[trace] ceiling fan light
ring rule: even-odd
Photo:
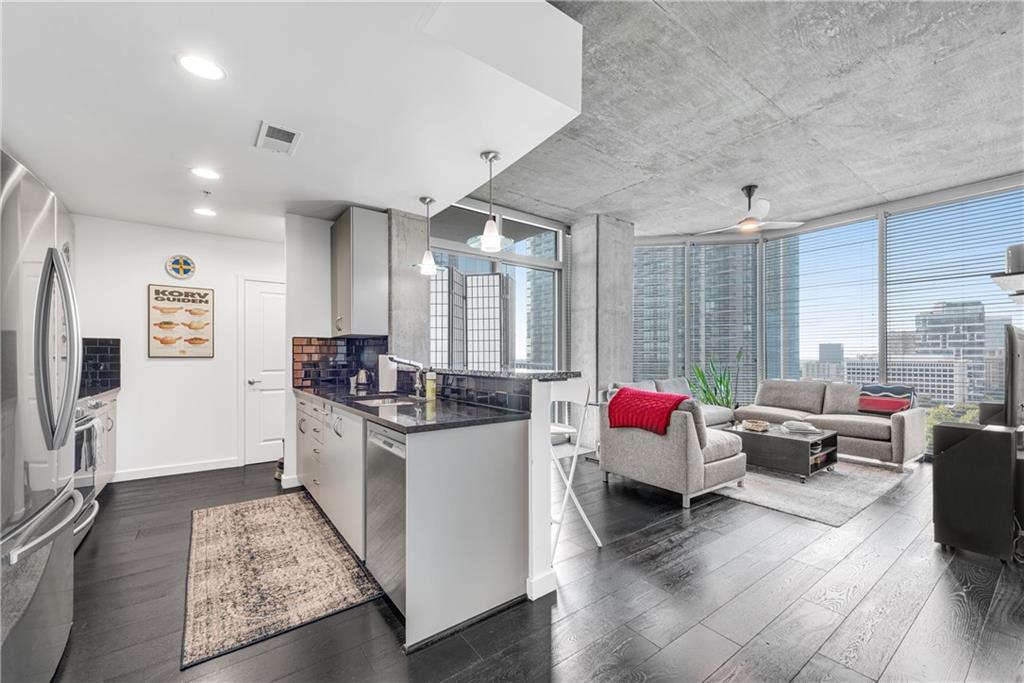
[[[741,220],[738,226],[741,231],[751,231],[756,230],[761,226],[761,221],[752,216],[748,216]]]

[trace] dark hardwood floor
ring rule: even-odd
[[[179,672],[191,509],[281,494],[270,464],[110,485],[101,496],[102,513],[76,556],[75,625],[56,680],[353,681],[627,680],[632,681],[864,681],[868,680],[979,681],[1024,681],[1024,569],[963,552],[943,553],[931,539],[931,467],[924,463],[894,489],[838,529],[710,494],[697,500],[692,510],[682,510],[677,496],[615,477],[606,487],[593,463],[581,463],[576,491],[606,545],[597,550],[580,518],[570,509],[556,561],[560,585],[559,593],[521,603],[408,657],[401,652],[402,626],[383,601],[371,602]]]

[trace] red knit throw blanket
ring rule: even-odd
[[[616,392],[608,404],[610,428],[623,427],[644,429],[663,436],[666,432],[672,412],[685,400],[691,396],[666,393],[645,391],[624,386]]]

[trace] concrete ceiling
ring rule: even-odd
[[[495,203],[570,223],[585,214],[602,213],[633,222],[639,235],[686,234],[733,224],[746,208],[739,187],[754,182],[771,201],[773,220],[807,220],[1024,170],[1024,2],[661,2],[555,2],[556,6],[583,25],[583,114],[495,178]],[[471,195],[483,199],[485,186]]]
[[[3,146],[48,183],[76,213],[272,240],[282,240],[285,211],[333,219],[348,203],[423,213],[417,197],[431,194],[441,207],[460,199],[488,177],[479,151],[501,149],[500,171],[577,116],[580,105],[580,26],[546,2],[466,3],[286,3],[231,2],[3,3]],[[293,157],[258,150],[253,145],[263,120],[304,133]],[[197,79],[174,63],[178,53],[208,54],[225,67],[229,77],[219,82]],[[187,172],[193,166],[211,166],[223,175],[219,182],[202,182]],[[219,214],[213,219],[193,215],[192,208],[211,204]],[[522,46],[539,35],[543,40],[526,51]],[[214,191],[211,200],[202,199],[201,189]]]

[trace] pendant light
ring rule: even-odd
[[[432,276],[436,274],[438,270],[430,246],[430,205],[435,201],[432,197],[424,196],[418,199],[426,208],[426,221],[427,229],[426,248],[420,262],[413,266],[419,269],[420,274],[428,276]]]
[[[493,162],[501,159],[498,151],[484,151],[480,155],[483,160],[489,164],[489,180],[488,184],[489,196],[489,206],[488,217],[481,235],[473,236],[467,240],[467,244],[484,252],[495,253],[507,248],[513,244],[511,239],[503,237],[499,231],[493,208]]]

